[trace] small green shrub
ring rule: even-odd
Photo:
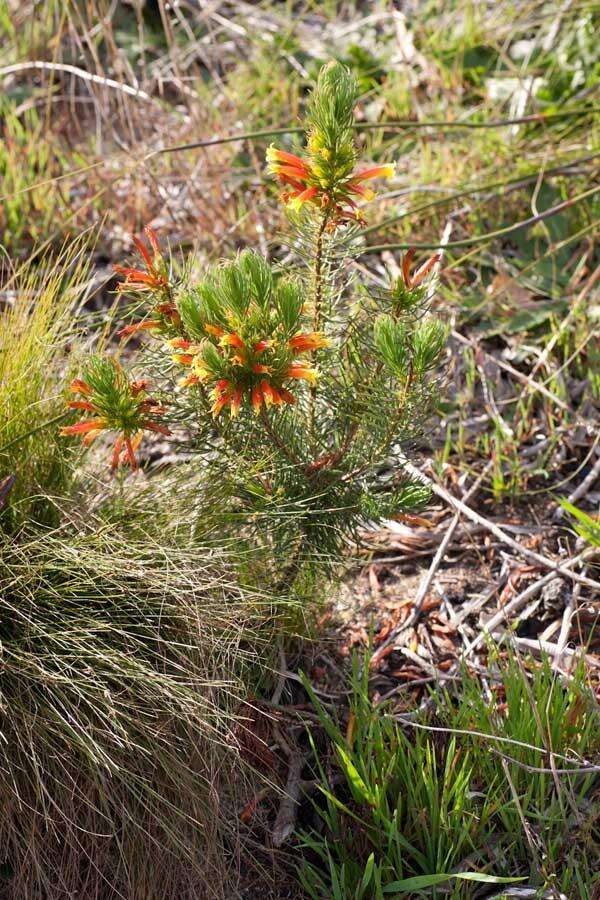
[[[342,547],[362,526],[426,502],[429,491],[403,474],[402,463],[408,444],[420,435],[438,391],[437,367],[445,344],[445,329],[428,309],[432,286],[426,283],[438,257],[411,273],[412,252],[405,256],[401,277],[379,291],[351,283],[348,266],[359,240],[364,219],[357,202],[374,198],[367,182],[394,174],[390,164],[355,170],[358,155],[353,130],[357,82],[340,63],[324,66],[307,106],[304,149],[298,154],[272,147],[267,152],[268,169],[282,187],[281,198],[289,213],[295,262],[275,265],[249,249],[209,269],[198,279],[187,266],[176,276],[152,229],[146,229],[149,246],[135,239],[144,267],[116,267],[124,278],[119,288],[147,298],[145,319],[125,326],[120,335],[147,334],[154,340],[135,360],[136,369],[150,376],[155,415],[131,417],[132,387],[123,376],[121,392],[107,391],[96,379],[99,362],[92,362],[72,385],[78,398],[70,404],[85,417],[63,429],[64,435],[83,433],[86,441],[109,430],[116,438],[112,467],[137,465],[135,450],[146,430],[174,431],[209,481],[221,486],[223,506],[243,517],[257,544],[270,547],[282,584],[293,580],[308,560],[337,560]],[[392,477],[382,478],[382,467],[392,466]]]

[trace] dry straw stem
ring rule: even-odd
[[[41,70],[66,73],[74,75],[83,80],[121,91],[126,94],[150,102],[156,103],[157,101],[144,91],[113,79],[95,74],[69,64],[40,61],[27,61],[0,68],[0,77],[28,70]]]

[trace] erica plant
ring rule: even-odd
[[[368,183],[393,175],[394,165],[358,166],[353,113],[358,93],[354,78],[341,64],[331,63],[323,68],[307,105],[304,146],[296,152],[272,146],[267,150],[267,170],[279,184],[288,215],[290,237],[285,264],[274,262],[249,249],[210,268],[199,278],[174,273],[151,229],[146,229],[149,246],[136,239],[144,268],[118,268],[124,279],[119,289],[147,298],[145,317],[122,328],[123,339],[140,332],[147,336],[141,356],[149,380],[130,380],[115,361],[94,359],[73,386],[82,398],[70,404],[83,412],[83,420],[62,429],[67,434],[82,432],[86,442],[107,428],[116,434],[112,465],[137,467],[136,450],[145,430],[173,434],[172,440],[187,442],[186,465],[198,465],[207,481],[222,487],[223,502],[244,518],[244,528],[279,550],[284,579],[291,580],[305,559],[318,554],[331,559],[362,525],[411,509],[427,500],[425,488],[404,476],[402,464],[408,446],[422,430],[437,390],[436,373],[445,342],[445,330],[429,310],[435,256],[413,272],[411,251],[404,258],[399,277],[377,291],[351,277],[353,256],[359,251],[364,204],[375,196]]]

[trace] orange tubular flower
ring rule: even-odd
[[[330,340],[319,332],[310,332],[308,333],[299,333],[289,340],[288,345],[295,353],[309,352],[330,346]]]
[[[300,361],[291,364],[285,373],[285,378],[302,379],[307,381],[311,384],[315,384],[318,377],[318,371],[307,363]]]
[[[362,184],[363,181],[382,177],[388,178],[393,177],[395,170],[395,166],[391,164],[373,167],[355,175],[349,181],[346,186],[346,190],[362,197],[366,200],[372,200],[375,196],[375,192],[368,188],[365,188]]]
[[[259,355],[269,348],[273,345],[273,341],[269,339],[265,339],[256,343],[253,347],[253,352],[255,355]]]
[[[81,379],[77,378],[72,381],[70,385],[70,389],[72,393],[78,393],[86,395],[91,393],[91,389],[88,384]]]
[[[245,345],[243,341],[237,333],[233,332],[228,334],[225,334],[221,337],[219,342],[222,347],[230,346],[240,350],[245,350]]]
[[[252,372],[255,374],[271,374],[273,370],[271,366],[270,366],[257,363],[252,366]]]
[[[116,288],[120,291],[128,290],[141,291],[163,291],[169,287],[169,283],[164,273],[165,266],[156,235],[154,231],[150,226],[146,226],[144,230],[154,255],[152,255],[142,241],[137,237],[133,235],[133,241],[146,266],[146,270],[136,268],[117,266],[113,267],[116,272],[126,277]]]
[[[412,261],[416,253],[416,248],[410,248],[405,255],[402,264],[402,274],[405,285],[409,290],[418,286],[441,258],[441,254],[436,254],[424,262],[412,276],[410,272]]]
[[[185,353],[181,354],[174,354],[172,358],[176,362],[182,365],[187,366],[191,366],[195,358],[195,354],[188,354]]]
[[[258,415],[260,412],[264,397],[261,385],[255,385],[252,390],[251,400],[252,406],[254,410],[255,415]]]
[[[356,195],[367,201],[372,200],[376,195],[371,189],[364,186],[362,182],[375,178],[392,177],[395,168],[393,164],[380,165],[338,179],[334,176],[325,176],[321,164],[311,158],[303,159],[296,155],[280,150],[272,145],[268,148],[266,156],[269,172],[277,177],[278,181],[284,188],[281,198],[284,203],[297,210],[307,202],[329,212],[329,223],[331,227],[350,221],[364,222],[362,215],[356,208],[356,204],[350,195]]]
[[[260,384],[260,388],[265,405],[267,407],[271,406],[275,401],[275,397],[279,396],[271,386],[267,380],[263,380]]]
[[[117,337],[128,337],[141,331],[159,329],[163,326],[161,320],[149,319],[131,325],[125,326],[117,332]]]
[[[93,411],[94,407],[90,402],[86,401],[70,401],[67,406],[71,409],[81,410],[88,411]]]
[[[215,336],[219,338],[225,334],[224,329],[218,326],[211,324],[205,324],[204,329],[207,333]]]
[[[99,417],[62,427],[60,431],[61,436],[83,435],[83,442],[86,447],[97,435],[107,428],[107,419]],[[71,403],[68,405],[71,407]]]
[[[167,341],[167,345],[172,349],[177,349],[187,351],[192,347],[192,342],[186,339],[182,338],[175,338]]]
[[[230,406],[230,412],[232,417],[237,417],[239,413],[243,396],[243,392],[241,388],[236,388],[231,395],[229,402]]]
[[[216,384],[212,392],[213,405],[211,409],[214,418],[216,418],[226,404],[230,403],[236,392],[232,384],[226,379],[220,379]]]

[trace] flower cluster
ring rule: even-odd
[[[176,307],[173,301],[173,289],[169,279],[168,266],[161,252],[156,234],[149,225],[144,230],[150,245],[149,251],[142,240],[134,236],[133,241],[145,265],[146,269],[118,266],[114,267],[116,272],[126,279],[118,284],[118,289],[121,293],[128,291],[149,293],[153,297],[154,305],[148,318],[137,323],[126,326],[118,333],[124,337],[146,330],[169,334],[178,328],[180,321]]]
[[[345,177],[330,176],[310,155],[306,159],[271,146],[267,151],[268,169],[285,188],[281,195],[282,201],[297,210],[305,203],[311,203],[327,213],[329,222],[334,226],[348,221],[365,222],[362,214],[358,208],[354,196],[368,201],[375,197],[374,191],[364,186],[363,182],[380,177],[392,177],[395,169],[393,164],[379,165]]]
[[[198,287],[179,298],[178,305],[186,337],[168,341],[175,362],[188,368],[189,372],[180,382],[183,386],[204,385],[209,391],[212,412],[215,417],[227,406],[233,417],[237,416],[243,404],[251,406],[257,415],[264,409],[296,403],[296,397],[290,389],[298,379],[315,384],[318,376],[317,369],[301,355],[324,348],[330,343],[321,333],[303,330],[302,315],[303,293],[299,284],[289,279],[276,282],[270,267],[264,259],[252,251],[245,251],[235,260],[215,268]]]
[[[69,401],[68,408],[92,414],[92,417],[61,428],[61,434],[65,436],[80,435],[86,447],[103,432],[116,432],[111,467],[114,471],[121,465],[128,465],[133,469],[137,468],[136,451],[146,430],[166,435],[171,433],[165,426],[156,421],[165,411],[158,401],[148,394],[148,384],[146,380],[129,381],[119,364],[115,360],[97,357],[91,360],[85,370],[84,377],[75,379],[70,386],[71,392],[83,398]]]
[[[356,152],[353,139],[353,112],[357,90],[355,80],[341,64],[332,63],[322,68],[316,88],[310,100],[307,118],[308,129],[306,155],[302,157],[271,146],[267,151],[268,172],[276,176],[283,188],[282,201],[298,211],[306,202],[323,211],[329,230],[348,221],[364,222],[357,205],[357,199],[372,200],[376,194],[363,183],[376,178],[394,176],[394,164],[379,165],[359,172],[355,172]]]

